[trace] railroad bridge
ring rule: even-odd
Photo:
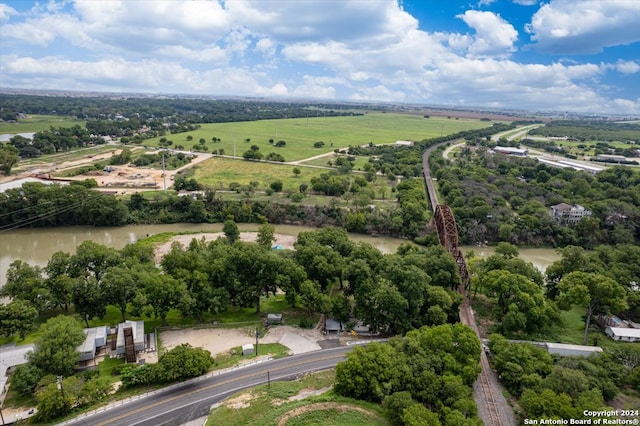
[[[423,174],[431,208],[433,212],[433,221],[435,225],[441,245],[452,255],[456,263],[461,281],[461,287],[459,291],[464,294],[469,290],[471,282],[471,277],[462,252],[459,245],[459,241],[458,230],[453,212],[449,206],[438,203],[437,194],[434,183],[431,177],[428,161],[431,153],[436,146],[432,146],[423,153]]]

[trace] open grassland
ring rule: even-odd
[[[215,425],[224,424],[261,426],[272,425],[292,426],[311,425],[349,425],[386,426],[390,424],[384,417],[382,410],[378,405],[336,396],[329,390],[334,381],[334,370],[326,370],[318,373],[307,375],[295,381],[289,382],[272,382],[270,386],[261,385],[234,395],[211,412],[206,425]]]
[[[269,187],[270,183],[279,180],[283,182],[283,191],[298,191],[299,185],[304,182],[309,183],[311,178],[330,171],[326,169],[312,168],[307,167],[242,160],[237,160],[225,158],[212,158],[195,166],[194,178],[200,183],[216,189],[227,189],[230,183],[236,182],[242,185],[248,185],[252,182],[258,182],[261,189]],[[294,175],[293,170],[297,166],[302,172],[299,176]]]
[[[14,123],[10,123],[6,122],[0,123],[0,134],[28,133],[49,130],[50,126],[59,127],[72,127],[76,125],[85,126],[86,122],[85,120],[74,119],[70,117],[41,115],[31,115]]]
[[[319,117],[227,123],[203,124],[200,129],[190,132],[166,135],[167,140],[173,140],[173,146],[181,145],[188,149],[197,144],[202,137],[209,151],[223,149],[226,155],[233,155],[235,146],[236,155],[240,156],[253,145],[257,145],[264,155],[274,152],[283,155],[286,161],[296,161],[352,145],[393,143],[397,140],[421,140],[437,136],[451,134],[462,130],[483,128],[493,124],[472,119],[449,119],[441,117],[424,118],[416,115],[390,114],[371,112],[362,116],[344,117]],[[281,140],[287,142],[285,147],[273,147],[268,140],[273,138],[274,144]],[[157,146],[160,138],[145,140],[145,145]],[[322,141],[326,144],[321,148],[313,148],[315,141]],[[213,137],[221,139],[221,142],[213,143]],[[192,137],[191,141],[186,140],[188,136]]]

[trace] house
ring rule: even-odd
[[[583,356],[587,357],[594,354],[599,354],[603,352],[603,348],[596,346],[588,346],[556,343],[546,342],[546,348],[549,354],[554,354],[562,356]]]
[[[395,147],[410,147],[414,146],[414,142],[412,141],[399,140],[395,142]]]
[[[77,347],[78,352],[80,352],[80,362],[93,360],[94,359],[98,348],[106,347],[106,339],[108,332],[108,328],[102,325],[101,327],[89,328],[84,329],[85,337],[85,341]]]
[[[579,222],[582,218],[591,216],[592,212],[584,207],[579,205],[571,205],[564,203],[558,204],[550,207],[552,219],[562,225],[566,225],[575,224]]]
[[[633,328],[617,327],[608,327],[605,329],[605,333],[614,340],[618,341],[629,342],[640,342],[640,329]]]
[[[132,332],[133,340],[133,346],[134,352],[139,352],[144,350],[144,321],[132,321],[128,320],[123,323],[120,323],[117,328],[116,351],[117,355],[126,355],[125,334],[125,329],[130,328]]]

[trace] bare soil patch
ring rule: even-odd
[[[161,332],[160,336],[162,341],[163,349],[167,350],[184,343],[188,343],[194,347],[199,347],[210,351],[212,355],[227,353],[232,349],[242,345],[255,343],[254,327],[243,327],[245,328],[227,329],[218,328],[200,329],[189,329],[169,330]],[[316,330],[302,329],[289,326],[276,326],[270,328],[266,334],[258,340],[261,343],[278,343],[286,333],[292,333],[306,338],[313,341],[316,341],[322,338],[322,334]]]

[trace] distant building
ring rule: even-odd
[[[617,327],[608,327],[605,329],[605,333],[614,340],[618,341],[629,342],[640,342],[640,329],[633,328]]]
[[[402,147],[407,146],[405,147],[410,147],[414,146],[414,142],[412,141],[399,140],[395,142],[395,146],[398,147]]]
[[[622,162],[626,160],[626,157],[621,155],[602,154],[598,154],[596,157],[596,161],[600,160],[610,162]]]
[[[553,205],[550,209],[553,220],[562,225],[569,225],[578,223],[582,218],[591,216],[592,212],[582,206],[578,205],[571,205],[564,203],[559,203],[561,204]]]
[[[509,147],[496,146],[493,150],[495,152],[504,154],[508,155],[519,156],[528,156],[529,152],[528,149],[523,149],[519,148]]]
[[[561,356],[583,356],[587,357],[594,354],[599,354],[603,352],[603,348],[596,346],[589,346],[566,344],[555,343],[547,342],[546,347],[549,354],[555,354]]]

